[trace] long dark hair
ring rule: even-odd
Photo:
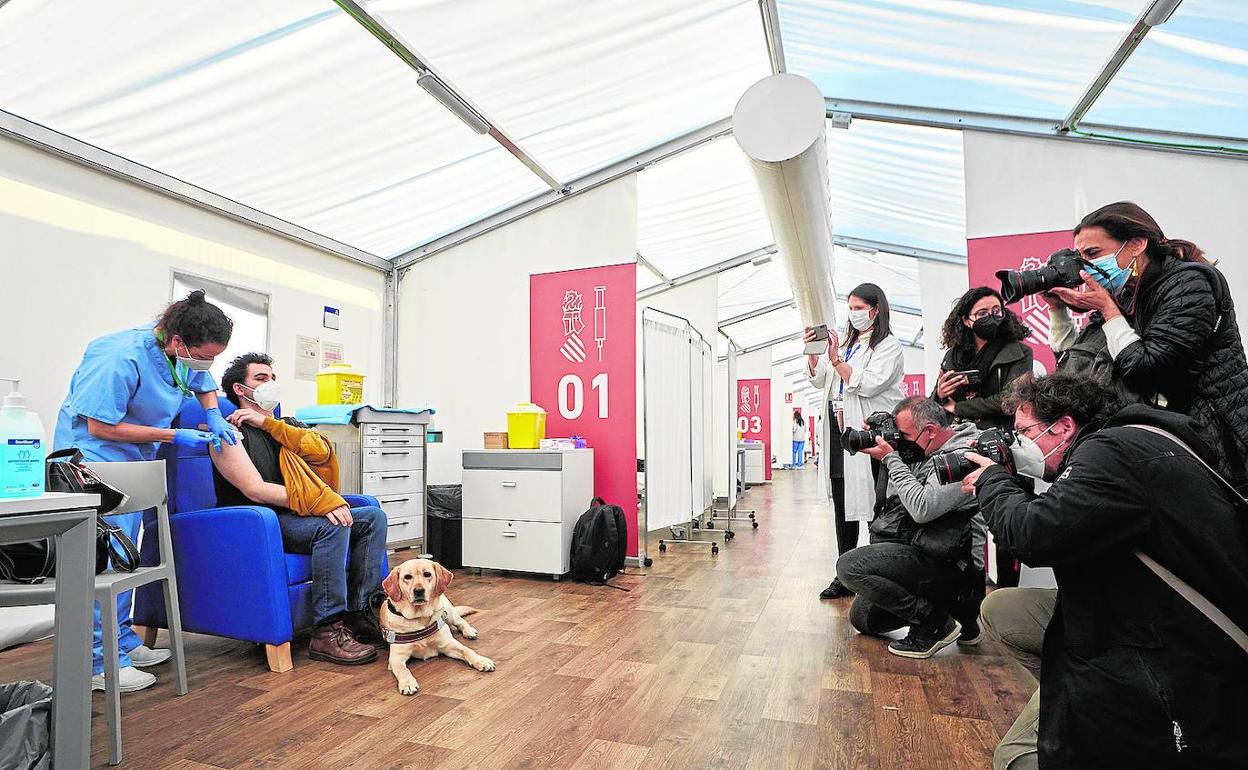
[[[805,427],[805,421],[800,411],[794,411],[793,414],[794,419],[798,426]]]
[[[891,335],[890,316],[890,307],[885,294],[879,286],[871,283],[862,283],[848,294],[852,297],[857,297],[878,311],[868,348],[874,350],[883,339]],[[862,334],[850,323],[845,343],[847,347],[854,345]]]
[[[227,345],[232,334],[233,322],[219,307],[206,301],[205,292],[201,290],[194,290],[185,299],[177,301],[168,306],[162,314],[157,324],[167,342],[174,335],[180,336],[187,347],[195,347],[208,343]]]
[[[1086,227],[1101,227],[1114,240],[1125,242],[1133,238],[1143,238],[1148,241],[1144,253],[1148,256],[1150,263],[1145,275],[1140,278],[1140,286],[1149,281],[1160,271],[1162,262],[1168,257],[1173,257],[1181,261],[1213,264],[1199,247],[1191,241],[1166,238],[1160,226],[1152,216],[1137,204],[1127,201],[1120,201],[1103,206],[1085,216],[1072,232],[1077,235]]]
[[[991,287],[981,286],[968,290],[956,302],[943,324],[941,334],[942,344],[946,349],[973,352],[975,348],[975,334],[962,321],[968,317],[976,303],[986,297],[994,297],[1001,302],[1004,313],[1002,323],[1001,335],[1011,341],[1019,341],[1030,335],[1030,330],[1005,303],[1001,294]]]

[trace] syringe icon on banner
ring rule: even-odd
[[[595,328],[595,340],[597,344],[599,361],[603,361],[603,350],[606,339],[606,327],[605,286],[598,286],[594,288],[595,296],[595,308],[594,312]]]

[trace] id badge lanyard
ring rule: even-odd
[[[861,347],[863,343],[859,342],[847,348],[843,358],[844,362],[848,364]],[[840,377],[838,372],[839,386],[839,392],[837,400],[843,401],[845,389],[845,379]]]

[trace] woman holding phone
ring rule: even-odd
[[[848,297],[848,328],[844,341],[830,328],[828,354],[808,356],[807,374],[811,384],[823,391],[826,414],[822,422],[819,448],[824,460],[820,475],[820,488],[833,503],[838,553],[842,554],[858,546],[859,522],[869,522],[874,516],[875,481],[878,465],[863,453],[848,455],[839,442],[845,427],[860,428],[865,418],[877,411],[890,412],[901,400],[900,384],[904,373],[904,359],[901,344],[891,332],[889,303],[882,289],[875,284],[865,283],[856,287]],[[829,599],[852,595],[850,591],[835,579],[819,596]],[[806,342],[815,341],[818,336],[814,328],[806,328]],[[837,415],[843,413],[843,424]]]
[[[944,405],[946,410],[959,420],[976,422],[980,429],[1013,427],[1013,414],[1004,414],[1000,397],[1014,380],[1033,369],[1033,353],[1022,341],[1030,331],[1005,304],[1000,293],[991,288],[982,286],[968,290],[955,304],[942,328],[942,342],[947,351],[932,397]]]

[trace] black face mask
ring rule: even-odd
[[[994,340],[1000,332],[1004,319],[993,316],[987,316],[974,321],[971,328],[974,334],[983,340],[988,341]]]
[[[897,443],[895,447],[899,457],[905,464],[910,465],[923,461],[926,457],[926,451],[916,442],[903,437]]]

